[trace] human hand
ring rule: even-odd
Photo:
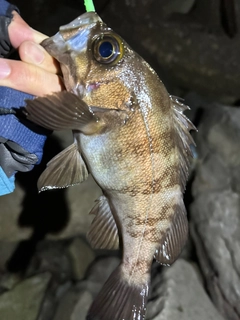
[[[41,96],[64,89],[64,86],[62,82],[60,67],[56,60],[51,57],[39,44],[43,40],[48,37],[47,36],[33,29],[22,19],[18,13],[14,11],[13,14],[13,18],[8,28],[10,40],[14,48],[18,49],[21,61],[10,60],[6,59],[0,59],[0,86],[5,86],[34,95]]]

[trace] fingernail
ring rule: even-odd
[[[45,56],[44,53],[44,49],[39,45],[33,42],[29,42],[25,50],[25,53],[33,63],[38,64],[42,63],[42,60],[43,62]]]
[[[4,79],[5,78],[9,75],[11,71],[10,66],[7,64],[8,63],[3,60],[5,59],[0,59],[0,79]]]

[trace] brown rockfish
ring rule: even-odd
[[[155,72],[138,54],[134,52],[124,40],[105,24],[95,12],[87,12],[67,25],[61,27],[58,33],[52,37],[43,41],[42,46],[55,58],[60,62],[66,90],[27,102],[27,118],[39,125],[51,130],[72,129],[74,138],[74,143],[52,159],[39,180],[38,187],[42,190],[66,187],[82,182],[90,172],[104,193],[97,201],[91,213],[95,215],[87,237],[94,248],[115,249],[122,245],[123,255],[121,264],[108,279],[90,309],[87,320],[141,320],[145,318],[146,306],[149,289],[151,264],[154,258],[164,265],[171,265],[179,255],[187,239],[188,225],[183,199],[183,192],[185,187],[191,155],[191,144],[194,143],[188,130],[195,128],[182,112],[187,108],[178,98],[170,96]]]

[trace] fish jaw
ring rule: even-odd
[[[60,27],[59,32],[49,38],[44,40],[41,44],[46,51],[59,62],[63,75],[65,86],[67,90],[75,93],[83,98],[85,94],[85,85],[83,84],[83,80],[86,76],[89,62],[87,58],[87,52],[89,48],[89,39],[93,38],[93,33],[97,25],[100,26],[104,26],[104,24],[99,16],[94,12],[87,12],[66,25]],[[79,68],[76,65],[76,58],[77,56],[81,57],[81,65],[85,67],[81,69],[80,76],[75,70]]]
[[[61,34],[58,31],[58,33],[51,37],[46,39],[41,42],[41,45],[50,55],[58,60],[60,52],[61,54],[65,48],[65,42]]]
[[[89,31],[98,23],[102,23],[101,18],[94,12],[87,12],[74,20],[68,24],[60,27],[58,33],[51,37],[44,40],[41,44],[49,54],[55,58],[60,62],[61,58],[61,54],[70,49],[78,50],[86,46],[87,40],[89,35]],[[75,38],[76,35],[78,39],[82,39],[78,41],[78,46],[76,46],[76,39],[71,41],[72,38]],[[85,31],[88,30],[88,32]]]

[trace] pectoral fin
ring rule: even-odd
[[[52,130],[60,130],[65,129],[78,130],[86,134],[92,134],[98,132],[104,125],[103,121],[98,118],[93,112],[91,112],[87,104],[76,95],[72,93],[66,91],[62,91],[48,95],[44,97],[39,97],[33,100],[26,100],[27,106],[26,104],[27,117],[29,120],[45,128]]]
[[[180,206],[179,204],[175,213],[171,225],[167,231],[166,236],[161,239],[160,245],[158,249],[155,254],[155,258],[160,264],[165,265],[170,265],[177,259],[181,252],[187,240],[188,234],[188,222],[185,209],[183,202]]]
[[[118,229],[110,207],[107,199],[105,196],[101,196],[97,201],[96,205],[93,208],[90,213],[96,215],[92,222],[90,229],[87,235],[87,238],[91,245],[95,249],[104,249],[115,250],[119,249],[119,240]]]
[[[38,181],[38,187],[39,191],[44,191],[50,189],[64,188],[73,185],[80,183],[88,178],[88,171],[75,143],[74,143],[54,157],[47,165],[47,167],[40,177]]]

